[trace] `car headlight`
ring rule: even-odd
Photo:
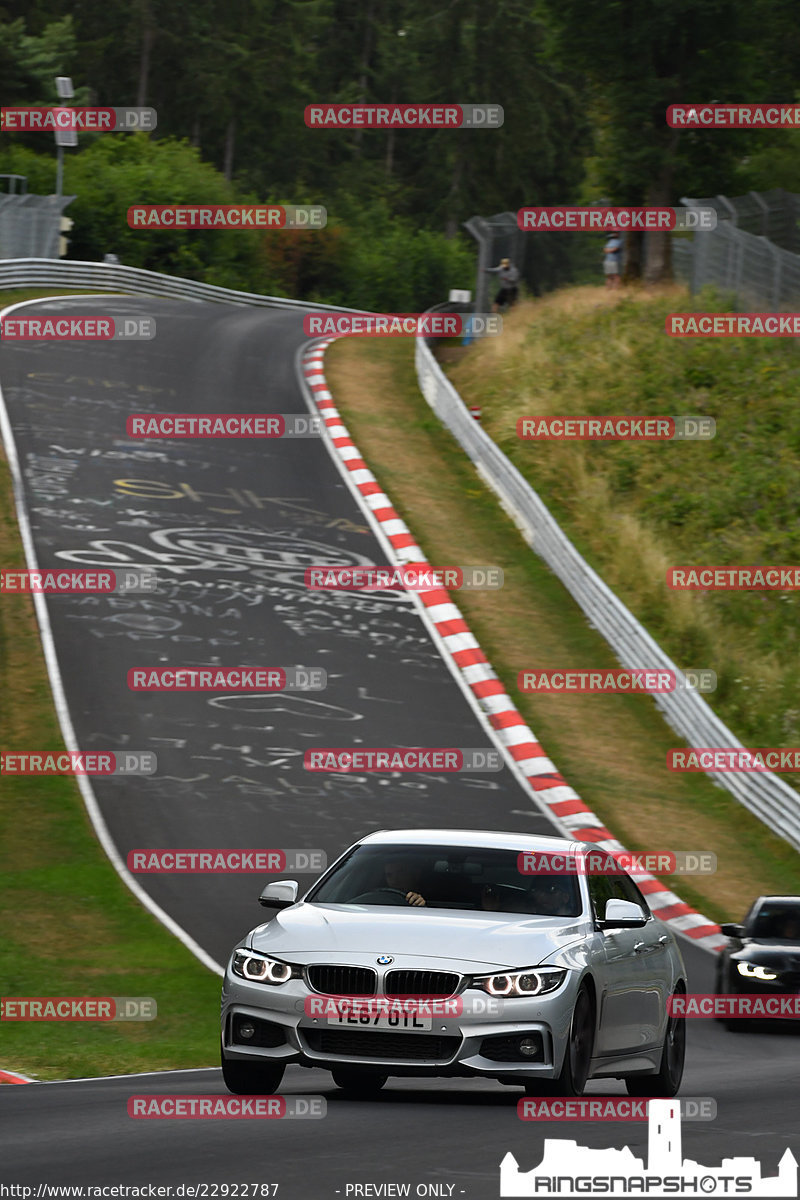
[[[764,980],[773,980],[777,978],[777,974],[763,965],[751,963],[748,961],[738,961],[736,965],[738,973],[747,978],[756,978]]]
[[[301,969],[289,964],[249,950],[239,949],[233,952],[231,967],[233,973],[244,979],[274,986],[278,986],[287,982],[291,979],[301,977]]]
[[[510,997],[542,995],[556,990],[563,983],[568,971],[562,968],[547,967],[545,968],[531,968],[520,971],[506,972],[479,977],[472,979],[472,985],[483,990],[489,995]]]

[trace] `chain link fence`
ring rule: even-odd
[[[61,218],[65,208],[74,200],[75,196],[45,196],[12,193],[0,195],[0,260],[11,260],[23,258],[58,259],[61,230]]]
[[[675,277],[687,284],[693,295],[708,284],[734,294],[736,308],[741,311],[794,311],[800,308],[800,233],[800,196],[779,189],[763,193],[752,192],[740,197],[682,198],[682,204],[691,207],[713,207],[717,211],[718,225],[714,231],[697,231],[691,239],[673,238],[673,266]]]

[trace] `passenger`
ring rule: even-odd
[[[573,915],[573,898],[572,891],[569,885],[564,879],[557,877],[545,877],[538,880],[529,894],[530,901],[534,906],[533,911],[540,915],[567,916]]]

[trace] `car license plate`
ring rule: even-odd
[[[336,1016],[327,1018],[329,1024],[384,1030],[430,1031],[432,1027],[432,1017],[419,1016],[414,1014],[391,1013],[384,1015],[365,1014],[351,1015],[340,1014]]]

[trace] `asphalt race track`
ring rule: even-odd
[[[330,858],[370,829],[415,826],[554,832],[510,773],[333,779],[303,771],[303,750],[327,746],[493,746],[407,597],[308,591],[302,581],[306,565],[385,563],[385,557],[320,439],[133,441],[124,422],[134,412],[308,413],[294,370],[303,318],[289,312],[138,299],[84,298],[29,306],[27,311],[156,316],[157,338],[131,343],[5,343],[0,352],[0,380],[26,482],[26,497],[40,566],[153,566],[159,574],[155,596],[58,596],[47,603],[70,715],[82,750],[155,750],[159,771],[152,776],[93,780],[100,811],[121,856],[139,847],[321,847]],[[345,1196],[347,1184],[440,1184],[435,1196],[498,1197],[499,1161],[511,1149],[524,1171],[540,1161],[543,1137],[572,1138],[589,1147],[628,1146],[646,1158],[647,1125],[585,1122],[532,1127],[515,1116],[519,1089],[465,1080],[394,1080],[369,1104],[343,1096],[325,1072],[288,1068],[281,1093],[326,1096],[328,1115],[322,1121],[132,1121],[125,1112],[128,1096],[145,1092],[224,1092],[219,1070],[0,1088],[0,1171],[3,1183],[280,1183],[279,1198]],[[717,1120],[682,1124],[684,1154],[712,1168],[726,1155],[755,1155],[771,1175],[788,1144],[800,1159],[797,1116],[800,1040],[793,1032],[733,1034],[708,1021],[690,1022],[688,1063],[681,1095],[716,1098]],[[232,944],[264,915],[255,901],[264,879],[250,875],[139,875],[141,885],[216,961],[223,962]],[[325,692],[243,695],[134,693],[126,685],[130,667],[209,666],[323,667],[329,679]],[[713,991],[712,956],[683,941],[692,992]],[[589,1094],[622,1093],[614,1084],[589,1086]]]

